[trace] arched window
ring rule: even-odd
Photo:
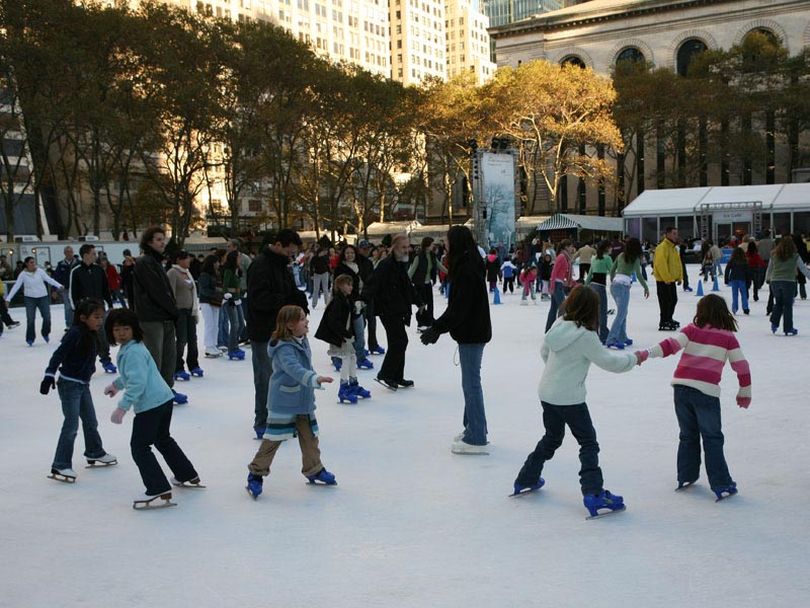
[[[636,63],[645,61],[644,55],[638,48],[630,46],[623,49],[618,55],[616,59],[616,64],[624,62],[631,62]]]
[[[569,55],[561,60],[561,65],[565,66],[566,65],[572,65],[581,68],[586,68],[586,64],[579,56],[573,55]]]
[[[780,42],[776,34],[772,31],[768,29],[764,28],[757,28],[748,32],[743,39],[744,42],[748,41],[754,36],[761,36],[765,38],[774,46],[779,46]]]
[[[692,38],[683,42],[679,48],[677,54],[677,73],[681,76],[686,76],[689,68],[695,56],[707,50],[707,46],[702,40]]]
[[[765,28],[757,28],[748,32],[744,37],[742,41],[743,70],[747,72],[768,71],[775,67],[772,63],[774,59],[778,56],[781,42],[774,32]]]

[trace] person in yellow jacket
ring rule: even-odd
[[[655,277],[660,314],[659,331],[673,331],[678,329],[679,323],[672,319],[677,302],[677,286],[683,279],[683,269],[677,244],[679,240],[677,228],[667,227],[663,238],[656,248],[654,254],[653,273]]]

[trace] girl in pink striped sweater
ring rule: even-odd
[[[740,387],[736,397],[737,405],[747,409],[751,401],[751,379],[749,365],[733,332],[737,332],[737,323],[722,297],[710,293],[699,301],[693,322],[676,335],[647,350],[636,352],[640,365],[649,357],[667,357],[683,349],[683,353],[674,374],[673,380],[675,409],[680,429],[680,439],[677,457],[678,490],[689,486],[698,479],[700,466],[700,440],[702,436],[706,470],[711,488],[719,500],[737,493],[736,483],[731,478],[723,452],[724,437],[721,428],[720,399],[720,381],[724,365],[727,359],[738,378]]]

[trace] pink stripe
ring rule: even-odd
[[[721,377],[721,372],[719,373],[704,366],[695,367],[685,365],[682,359],[675,371],[674,377],[679,378],[691,379],[713,384],[719,384]]]
[[[724,365],[724,361],[713,358],[713,357],[697,355],[684,352],[680,359],[679,366],[683,366],[689,368],[698,368],[711,371],[719,376],[721,375]]]
[[[680,342],[674,338],[668,338],[660,343],[660,347],[662,348],[663,356],[666,357],[678,352],[681,348]]]
[[[739,345],[731,346],[730,337],[736,342],[733,336],[729,336],[730,332],[723,330],[719,330],[704,328],[699,328],[693,325],[689,325],[684,331],[688,336],[692,342],[710,345],[728,349],[736,348]]]

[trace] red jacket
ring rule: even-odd
[[[120,289],[121,283],[121,279],[119,274],[114,264],[108,263],[106,270],[106,274],[109,288],[111,291]]]

